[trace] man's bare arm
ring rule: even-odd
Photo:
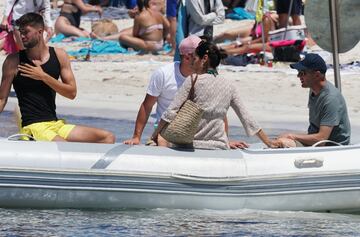
[[[125,144],[134,145],[140,144],[141,135],[142,135],[145,126],[152,110],[153,105],[157,102],[157,97],[152,96],[148,94],[147,94],[144,100],[139,109],[135,125],[134,133],[132,138],[124,141]]]
[[[7,101],[10,91],[12,83],[17,71],[17,67],[19,63],[19,61],[18,54],[12,54],[8,56],[7,57],[3,63],[2,72],[2,78],[0,88],[0,112],[2,112],[7,102]]]
[[[332,126],[320,126],[319,132],[318,133],[310,134],[284,134],[279,136],[282,137],[283,137],[298,141],[305,145],[309,145],[310,146],[320,141],[329,139],[331,133],[333,128]],[[326,144],[321,144],[324,145]]]

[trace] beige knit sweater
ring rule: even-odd
[[[240,120],[248,136],[255,135],[260,129],[260,127],[250,115],[241,101],[239,93],[229,80],[226,79],[219,76],[214,76],[210,74],[203,74],[198,76],[195,86],[195,95],[194,102],[198,104],[205,111],[199,125],[198,130],[195,136],[193,144],[195,148],[210,149],[229,149],[229,144],[224,125],[224,119],[230,106],[233,108]],[[162,114],[162,119],[170,123],[175,118],[176,114],[180,107],[187,98],[191,87],[191,79],[187,78],[182,86],[178,91],[174,99],[166,111]]]

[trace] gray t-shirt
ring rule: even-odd
[[[310,92],[308,105],[309,111],[309,123],[308,134],[318,133],[320,126],[333,126],[333,129],[330,135],[329,140],[340,143],[344,145],[348,145],[350,141],[351,129],[350,124],[348,116],[346,104],[344,98],[338,89],[334,87],[334,85],[327,81],[325,86],[320,92],[317,96]]]

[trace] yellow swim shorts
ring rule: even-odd
[[[51,141],[56,137],[54,136],[59,136],[63,138],[64,139],[66,139],[75,126],[76,125],[69,124],[65,124],[65,120],[60,120],[56,121],[40,122],[28,125],[20,129],[20,133],[22,134],[26,134],[32,136],[35,140],[40,141]]]

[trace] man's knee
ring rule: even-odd
[[[123,41],[128,39],[128,34],[125,32],[120,32],[119,37],[119,41]]]

